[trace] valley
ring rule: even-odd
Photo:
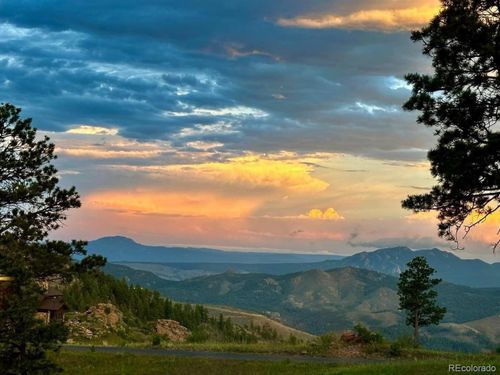
[[[105,272],[139,285],[158,291],[163,295],[181,302],[223,306],[218,309],[243,309],[242,314],[259,314],[285,325],[315,335],[320,335],[330,331],[339,332],[350,328],[359,321],[393,339],[409,333],[409,329],[404,325],[403,316],[398,310],[397,275],[412,256],[423,255],[437,268],[437,273],[446,280],[438,286],[438,302],[448,309],[443,322],[439,327],[427,327],[423,333],[424,345],[431,348],[476,351],[494,347],[498,341],[496,330],[500,308],[500,287],[474,287],[448,282],[464,274],[461,270],[465,267],[469,270],[462,279],[464,283],[494,286],[497,264],[489,264],[475,260],[463,260],[452,254],[435,249],[415,251],[405,248],[392,248],[357,254],[346,258],[307,263],[197,263],[171,263],[125,262],[107,264]]]
[[[412,250],[406,247],[397,247],[376,250],[372,252],[361,252],[350,256],[342,257],[335,255],[329,256],[326,260],[322,254],[316,261],[298,261],[303,258],[311,260],[309,255],[286,255],[273,259],[282,261],[265,263],[259,261],[267,257],[261,253],[257,253],[251,262],[247,262],[247,258],[243,256],[242,261],[229,261],[235,257],[234,253],[226,252],[217,253],[217,258],[210,258],[214,261],[201,261],[197,253],[186,256],[180,259],[175,255],[170,255],[174,248],[163,248],[159,250],[154,247],[141,245],[136,251],[143,251],[143,248],[158,252],[158,259],[169,257],[177,260],[165,262],[160,260],[148,261],[149,255],[134,255],[127,250],[122,257],[118,251],[111,252],[110,261],[135,269],[151,272],[162,278],[169,280],[181,280],[199,276],[211,275],[230,271],[238,273],[261,273],[273,275],[280,275],[316,269],[323,270],[329,270],[334,268],[351,267],[370,270],[393,276],[397,276],[404,270],[407,263],[414,257],[420,255],[426,258],[430,266],[436,269],[436,276],[448,282],[460,285],[483,288],[494,287],[500,287],[500,263],[491,264],[477,259],[462,259],[453,253],[436,249]],[[100,241],[91,242],[91,249],[97,250],[102,255],[109,256],[109,250],[98,250]],[[114,248],[119,249],[121,240],[106,239],[106,243],[114,243]]]

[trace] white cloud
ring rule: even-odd
[[[242,118],[247,117],[259,118],[268,116],[267,113],[258,109],[244,106],[236,106],[232,107],[214,108],[215,109],[208,108],[204,108],[188,107],[186,111],[178,112],[180,111],[168,111],[164,112],[165,116],[181,117],[192,116],[204,116],[219,117],[223,116],[242,117]]]
[[[392,113],[397,112],[397,109],[388,107],[383,107],[375,105],[372,105],[360,102],[356,102],[355,104],[357,108],[369,113],[369,114],[373,114],[377,112],[387,112]]]
[[[186,146],[196,149],[204,151],[206,151],[210,150],[224,146],[224,144],[219,142],[213,142],[195,141],[191,141],[193,142],[188,142],[187,141]]]
[[[182,128],[173,138],[182,138],[198,136],[211,135],[227,135],[239,133],[239,132],[232,123],[221,121],[214,124],[197,124],[191,128]]]
[[[394,77],[389,77],[387,83],[388,81],[388,87],[392,90],[397,90],[402,89],[411,90],[412,88],[412,86],[410,85],[404,80]]]

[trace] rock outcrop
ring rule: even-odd
[[[349,330],[347,331],[345,331],[341,334],[340,339],[343,342],[349,344],[357,344],[361,342],[361,341],[360,337],[354,332]]]
[[[71,338],[76,340],[83,338],[88,340],[100,337],[110,332],[118,330],[123,324],[123,314],[117,307],[109,303],[101,303],[90,307],[86,312],[82,313],[75,312],[67,314],[65,324],[69,329]]]
[[[94,319],[102,323],[106,327],[110,329],[115,329],[122,323],[123,315],[121,311],[117,307],[110,303],[100,303],[96,305],[89,308],[85,313],[89,318]]]
[[[178,322],[174,320],[162,319],[158,319],[155,323],[155,327],[154,327],[156,334],[165,338],[173,342],[185,342],[190,335],[190,331],[187,328],[183,326]]]

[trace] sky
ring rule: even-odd
[[[434,214],[414,214],[401,208],[401,201],[409,194],[423,193],[433,185],[425,153],[436,143],[431,130],[415,123],[417,114],[405,112],[400,108],[411,92],[403,77],[410,72],[432,73],[430,61],[421,54],[421,46],[411,42],[409,31],[427,23],[439,10],[439,1],[381,0],[259,0],[109,1],[0,0],[0,100],[22,107],[24,116],[32,117],[36,127],[55,142],[61,184],[78,187],[83,207],[70,213],[65,226],[54,235],[58,238],[94,239],[106,235],[126,235],[146,244],[178,244],[224,248],[350,254],[358,251],[398,245],[420,248],[451,246],[437,237]],[[497,260],[488,245],[495,236],[496,219],[471,234],[459,256]]]

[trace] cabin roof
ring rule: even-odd
[[[63,296],[63,293],[59,290],[55,288],[51,287],[49,287],[46,292],[45,294],[44,292],[44,297],[50,297]]]
[[[44,298],[40,303],[38,307],[38,311],[57,311],[62,309],[66,310],[68,309],[64,302],[60,299],[54,298]]]
[[[64,304],[63,294],[61,291],[53,287],[49,287],[46,292],[46,293],[41,296],[40,302],[38,307],[38,311],[57,311],[62,309],[66,310],[68,309],[65,303]]]

